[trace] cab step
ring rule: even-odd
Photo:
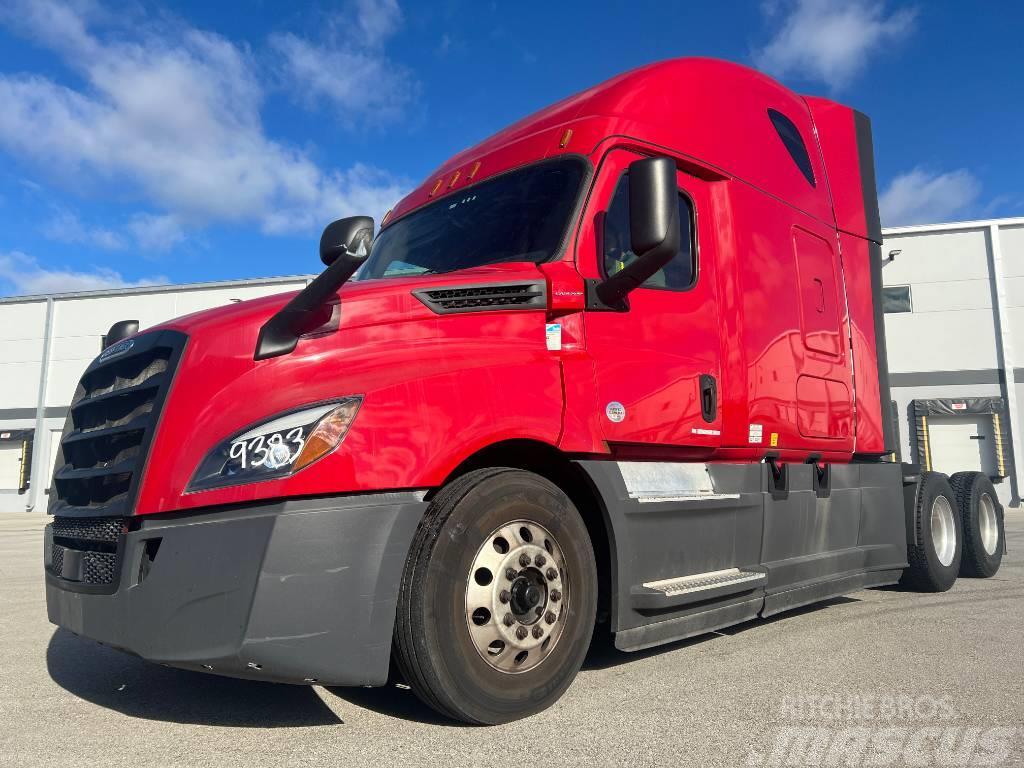
[[[651,610],[682,605],[755,589],[766,580],[767,574],[764,569],[752,568],[730,568],[720,570],[649,582],[633,588],[631,592],[633,607],[639,610]]]

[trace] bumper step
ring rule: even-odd
[[[730,568],[720,570],[649,582],[635,587],[631,590],[633,607],[641,610],[666,608],[752,590],[761,585],[766,579],[766,570],[754,568]]]

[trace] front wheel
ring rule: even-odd
[[[394,646],[396,660],[409,685],[430,707],[452,718],[475,724],[503,723],[541,711],[556,701],[571,684],[588,650],[596,613],[597,579],[593,550],[585,524],[567,496],[548,480],[523,470],[499,468],[471,471],[444,488],[432,502],[417,533],[405,567],[399,597]]]

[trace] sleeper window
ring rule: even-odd
[[[773,109],[768,109],[768,115],[786,149],[802,174],[812,187],[816,185],[810,158],[804,142],[797,127],[788,117]]]
[[[629,176],[624,174],[617,186],[605,218],[603,232],[604,268],[606,275],[611,276],[636,258],[630,247],[629,220]],[[694,283],[696,271],[693,231],[693,211],[688,197],[679,194],[680,250],[669,263],[645,282],[642,287],[681,290],[691,287]]]

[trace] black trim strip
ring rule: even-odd
[[[879,385],[879,395],[883,432],[883,454],[894,453],[897,444],[890,405],[891,394],[883,308],[882,303],[882,255],[880,243],[868,240],[874,323],[876,361]]]
[[[866,237],[880,245],[883,239],[878,204],[871,123],[869,118],[863,113],[853,110],[861,182],[865,216]]]

